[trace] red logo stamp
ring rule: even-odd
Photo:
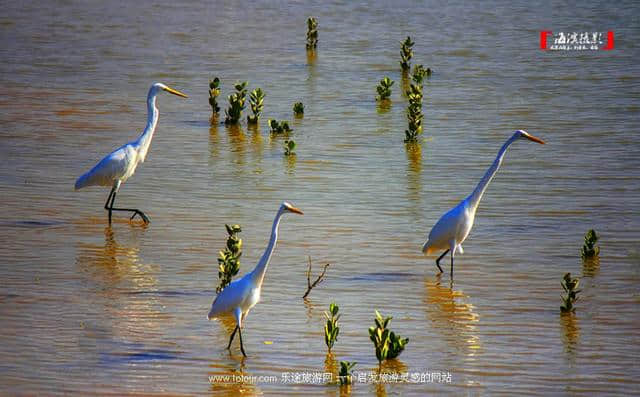
[[[614,31],[602,32],[562,32],[554,33],[551,31],[540,31],[540,50],[564,51],[614,50]]]

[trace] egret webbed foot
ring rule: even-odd
[[[150,221],[148,217],[141,211],[136,209],[133,209],[135,210],[131,210],[134,212],[132,216],[131,215],[130,220],[133,220],[137,214],[138,214],[145,224],[148,224]]]

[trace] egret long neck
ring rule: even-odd
[[[502,162],[504,156],[508,148],[518,137],[515,135],[508,139],[503,145],[498,153],[496,158],[474,190],[471,194],[467,199],[468,202],[475,212],[485,191],[487,187],[498,170]]]
[[[141,162],[144,162],[154,134],[158,120],[159,114],[156,104],[156,94],[150,90],[147,100],[148,119],[145,129],[135,142],[138,147],[139,158]]]
[[[271,235],[269,243],[265,251],[260,260],[253,271],[253,277],[256,282],[258,286],[262,285],[263,280],[266,273],[267,268],[276,245],[277,239],[278,231],[280,220],[284,212],[281,208],[277,214],[273,222]]]

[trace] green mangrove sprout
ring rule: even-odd
[[[401,49],[401,59],[400,64],[404,72],[408,72],[410,69],[410,61],[413,55],[412,47],[415,43],[411,41],[410,37],[408,35],[404,42],[402,42]]]
[[[237,83],[234,86],[236,90],[236,93],[229,95],[228,99],[229,103],[229,106],[225,112],[226,113],[225,124],[231,125],[238,124],[241,118],[242,112],[245,107],[247,88],[248,83],[246,80],[245,82]]]
[[[247,116],[247,122],[250,124],[254,124],[258,123],[259,118],[263,109],[263,103],[265,95],[261,88],[257,88],[251,92],[250,97],[250,107],[253,114]]]
[[[325,312],[323,313],[327,319],[324,329],[324,334],[325,342],[328,348],[329,354],[333,346],[337,339],[339,332],[339,326],[338,321],[341,315],[342,314],[338,314],[339,308],[335,303],[331,303],[329,307],[329,313]]]
[[[405,132],[405,143],[413,143],[418,141],[418,137],[422,132],[422,125],[423,117],[422,110],[423,88],[422,82],[425,74],[422,65],[416,65],[412,78],[413,81],[406,92],[409,101],[407,111],[408,128]]]
[[[307,20],[307,34],[306,38],[307,38],[306,48],[309,50],[313,50],[317,48],[318,38],[318,24],[317,19],[313,17],[309,17]]]
[[[340,361],[340,366],[339,377],[338,375],[340,385],[350,385],[352,382],[352,369],[358,362]]]
[[[288,121],[283,120],[283,121],[278,122],[278,121],[274,119],[270,119],[269,118],[268,123],[271,129],[271,133],[274,134],[279,134],[291,132],[292,130],[289,126]]]
[[[392,317],[383,318],[381,314],[376,309],[375,327],[370,327],[369,330],[370,339],[373,343],[375,348],[376,356],[379,362],[379,368],[381,368],[382,362],[388,359],[393,359],[399,356],[403,351],[409,340],[408,338],[401,338],[387,328],[392,318]]]
[[[582,290],[578,290],[579,280],[578,278],[571,278],[571,273],[566,273],[563,278],[561,284],[566,294],[562,296],[563,303],[560,308],[562,313],[571,313],[575,312],[574,304],[578,299],[577,294]]]
[[[596,233],[594,229],[590,229],[584,237],[584,243],[581,249],[581,255],[582,259],[589,259],[598,256],[601,248],[595,245],[599,238]]]
[[[296,142],[292,139],[288,139],[290,140],[286,140],[283,142],[284,150],[284,155],[287,156],[294,156],[295,154],[294,149],[295,151],[296,146]]]
[[[229,285],[233,277],[238,273],[240,265],[240,258],[242,254],[242,240],[237,236],[241,231],[240,225],[231,225],[225,224],[226,230],[229,236],[227,240],[225,249],[219,252],[218,262],[219,270],[218,274],[220,281],[220,283],[216,291],[219,293],[228,285]]]
[[[376,89],[378,94],[377,98],[376,99],[381,101],[386,100],[390,97],[391,93],[391,87],[394,83],[395,82],[388,77],[384,77],[380,82]]]
[[[293,111],[295,115],[299,117],[303,115],[304,113],[304,106],[302,102],[295,102],[293,106]]]
[[[217,102],[217,98],[220,94],[220,81],[218,77],[213,78],[215,79],[209,81],[209,103],[212,109],[212,113],[211,120],[212,124],[217,119],[220,109],[220,108]]]
[[[412,80],[416,83],[422,85],[423,83],[424,77],[428,76],[432,73],[431,72],[429,68],[425,69],[422,64],[416,64],[418,65],[414,65],[414,66],[412,74]]]

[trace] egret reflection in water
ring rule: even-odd
[[[95,281],[101,283],[107,287],[114,287],[122,280],[128,278],[134,268],[138,267],[139,261],[139,249],[136,243],[128,246],[121,245],[117,242],[114,230],[111,226],[104,227],[104,244],[79,242],[77,248],[77,255],[76,262],[81,269],[92,275]]]
[[[165,306],[158,292],[154,266],[143,263],[139,257],[138,235],[145,230],[132,230],[126,245],[119,243],[113,228],[109,226],[104,228],[104,243],[78,243],[76,263],[81,273],[86,275],[89,288],[94,291],[92,306],[101,307],[102,316],[109,319],[112,334],[130,341],[143,343],[152,338],[154,334],[161,334],[171,318],[164,308]]]
[[[244,357],[240,355],[238,361],[228,361],[216,359],[211,361],[207,373],[209,377],[209,388],[212,395],[221,396],[254,396],[263,394],[259,388],[255,381],[256,377],[251,373],[246,372],[245,368]]]
[[[436,276],[425,279],[425,296],[423,302],[427,315],[432,322],[435,329],[441,333],[441,337],[452,347],[457,351],[464,354],[468,357],[474,356],[482,347],[476,331],[476,325],[479,321],[479,316],[474,311],[474,306],[470,303],[465,303],[470,298],[461,291],[441,285],[441,273]]]

